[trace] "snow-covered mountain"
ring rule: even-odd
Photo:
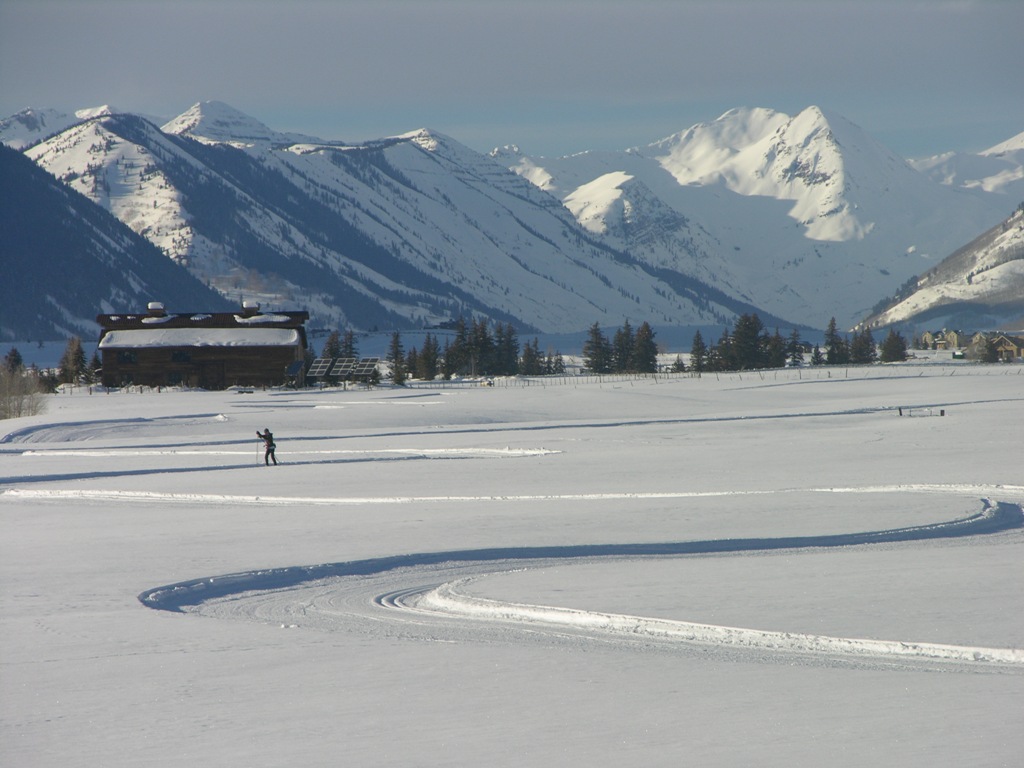
[[[656,327],[727,325],[743,312],[757,311],[767,325],[823,327],[831,316],[848,326],[863,318],[877,301],[1007,215],[1007,197],[984,187],[940,184],[907,164],[843,117],[812,107],[793,117],[767,109],[739,109],[642,148],[548,159],[531,157],[511,147],[483,155],[428,129],[355,145],[278,132],[220,102],[203,102],[163,125],[109,108],[79,112],[61,131],[3,128],[2,141],[23,143],[28,157],[100,205],[232,301],[254,297],[268,308],[307,308],[316,327],[365,329],[422,327],[466,313],[515,324],[522,332],[578,332],[597,322],[607,327],[644,319]]]
[[[302,134],[277,132],[255,119],[219,101],[199,102],[182,114],[164,124],[161,129],[165,133],[183,135],[212,144],[225,143],[241,146],[263,143],[290,144],[299,143],[324,143],[320,139]]]
[[[75,335],[94,340],[96,314],[126,310],[141,311],[153,296],[163,296],[170,305],[193,310],[230,310],[230,302],[199,282],[188,271],[174,264],[155,246],[83,196],[60,182],[14,149],[0,145],[0,224],[3,270],[0,279],[0,341],[63,339]]]
[[[866,320],[870,325],[885,326],[911,323],[936,328],[986,329],[1010,324],[1017,329],[1024,320],[1024,203],[1014,214],[951,255],[912,283],[901,294]]]
[[[160,129],[147,120],[128,114],[105,114],[79,122],[25,151],[35,162],[108,210],[227,297],[259,299],[267,308],[304,307],[325,327],[422,327],[463,314],[481,315],[531,331],[574,332],[596,321],[609,327],[631,317],[665,325],[725,323],[738,313],[759,309],[684,274],[650,267],[582,229],[561,202],[495,162],[447,137],[423,130],[354,147],[277,133],[220,103],[203,103]]]
[[[15,149],[21,150],[41,139],[54,134],[77,122],[80,118],[52,109],[41,109],[27,108],[9,117],[0,119],[0,138],[4,144]]]
[[[832,315],[847,324],[867,313],[877,300],[1004,217],[1008,207],[1006,198],[984,189],[959,189],[930,180],[846,119],[812,106],[794,117],[766,109],[738,109],[652,144],[619,153],[584,153],[552,159],[528,157],[512,147],[494,151],[493,156],[538,186],[558,196],[584,226],[645,262],[691,273],[770,312],[820,326]],[[659,222],[652,237],[651,221]]]
[[[934,180],[946,185],[1003,194],[1012,199],[1024,199],[1024,131],[1014,137],[980,153],[963,153],[951,152],[928,158],[911,161],[912,166]]]

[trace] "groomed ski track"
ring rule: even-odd
[[[496,573],[543,567],[559,562],[723,554],[737,555],[785,550],[795,553],[835,547],[875,546],[1004,533],[1024,526],[1024,514],[1019,503],[982,500],[983,510],[962,518],[923,526],[822,536],[493,549],[423,553],[357,561],[257,570],[202,578],[149,589],[138,596],[142,604],[154,609],[279,624],[284,628],[399,634],[425,640],[457,640],[566,643],[594,642],[688,653],[706,653],[781,663],[842,664],[890,668],[906,664],[937,663],[945,669],[977,671],[984,667],[1024,673],[1024,649],[965,646],[907,640],[838,637],[717,625],[494,600],[466,592],[467,586]],[[805,493],[937,493],[974,496],[983,491],[1024,498],[1023,486],[914,485],[800,489]],[[198,498],[194,495],[130,494],[132,501],[185,500],[232,504],[345,503],[347,499],[268,499],[257,497]],[[486,503],[494,497],[381,497],[357,502],[388,504],[450,502]],[[576,501],[595,498],[688,498],[710,494],[681,492],[670,494],[574,494],[541,497]],[[72,494],[87,498],[111,498],[102,492],[10,491],[35,498],[58,498]],[[794,491],[722,492],[714,495],[783,495]]]

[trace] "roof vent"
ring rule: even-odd
[[[164,317],[166,313],[164,305],[162,302],[152,301],[148,303],[147,307],[149,315],[153,317]]]
[[[242,313],[244,317],[251,317],[259,313],[261,307],[260,303],[252,300],[244,300],[242,304]]]

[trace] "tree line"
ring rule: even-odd
[[[548,351],[542,354],[537,337],[521,347],[517,331],[510,323],[489,323],[486,319],[460,317],[452,323],[453,333],[442,341],[438,335],[427,333],[420,346],[405,350],[400,332],[393,332],[385,359],[390,364],[393,383],[401,384],[410,378],[431,381],[440,377],[447,379],[459,376],[474,377],[559,374],[565,372],[565,364],[561,353]],[[351,330],[343,334],[335,330],[329,335],[322,353],[323,357],[358,357],[355,335]]]
[[[801,339],[798,329],[792,329],[788,338],[784,338],[777,329],[770,335],[755,312],[740,316],[731,331],[726,328],[716,344],[707,345],[698,330],[694,335],[690,355],[691,370],[698,373],[705,371],[731,371],[798,366],[805,362],[805,354],[809,352],[811,365],[871,364],[877,361],[886,362],[907,360],[907,342],[901,334],[892,328],[880,346],[876,344],[870,328],[865,327],[856,332],[851,339],[838,332],[835,316],[831,318],[824,335],[824,349],[816,343],[811,349]]]

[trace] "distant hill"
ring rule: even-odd
[[[65,339],[73,334],[91,340],[99,333],[94,318],[99,313],[144,310],[148,301],[159,300],[177,311],[207,311],[231,309],[234,305],[166,257],[159,249],[84,196],[64,185],[17,150],[0,145],[0,260],[3,276],[0,280],[0,341],[33,341]]]
[[[864,321],[872,326],[913,325],[918,327],[981,330],[1008,328],[1016,330],[1024,327],[1024,202],[1010,217],[953,253],[939,264],[906,285],[904,291],[892,300],[884,303]]]

